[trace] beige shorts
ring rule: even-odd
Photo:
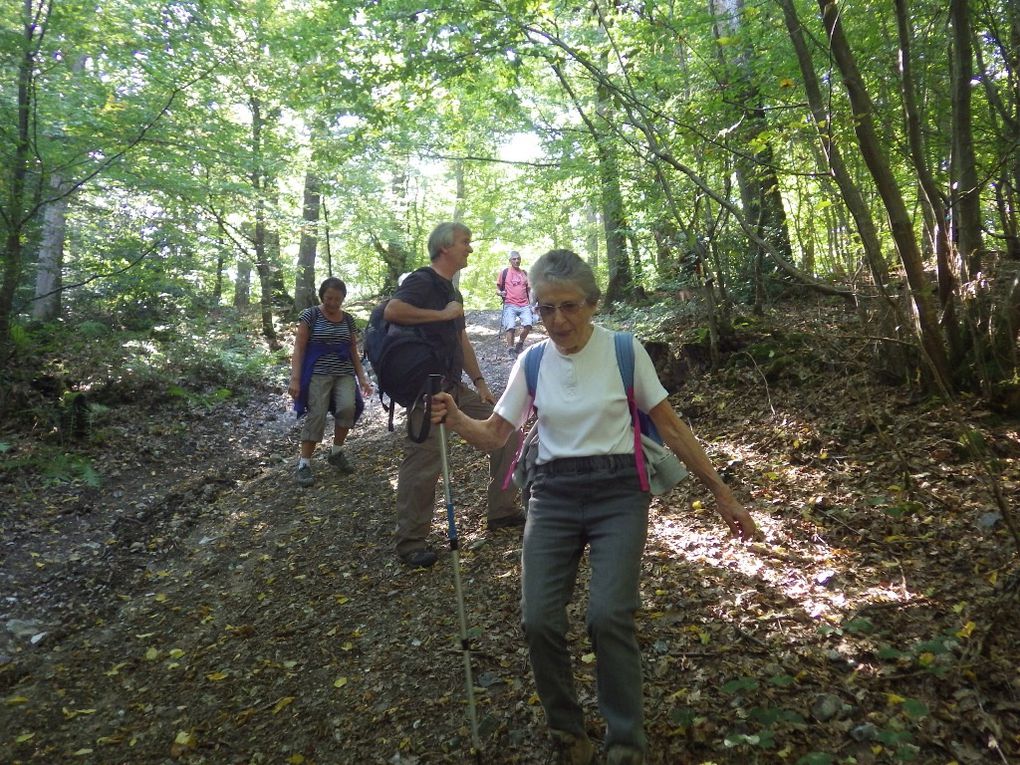
[[[334,423],[336,427],[352,427],[354,423],[356,394],[355,389],[355,378],[350,375],[327,375],[313,374],[309,385],[308,398],[308,410],[305,416],[301,436],[302,441],[321,441],[325,431],[326,417],[332,401],[334,413]]]

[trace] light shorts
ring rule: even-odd
[[[519,318],[521,323],[522,328],[529,328],[533,326],[534,322],[534,314],[530,305],[520,306],[509,304],[504,304],[503,308],[501,321],[502,329],[505,332],[515,328],[517,318]]]
[[[332,399],[333,404],[335,427],[352,427],[354,423],[356,395],[355,390],[355,378],[351,375],[329,375],[313,374],[309,384],[308,399],[308,409],[302,429],[301,440],[318,442],[322,440],[325,430],[326,419]]]

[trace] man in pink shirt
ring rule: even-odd
[[[512,359],[523,350],[525,340],[534,323],[529,284],[527,274],[520,266],[522,256],[516,251],[510,251],[509,267],[502,269],[497,280],[497,290],[503,301],[501,326],[506,335],[508,354]],[[516,345],[514,339],[517,319],[521,321],[521,330]]]

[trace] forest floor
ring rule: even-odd
[[[294,483],[297,437],[281,367],[274,385],[211,409],[143,402],[104,412],[105,446],[80,447],[104,480],[100,487],[11,474],[0,484],[0,759],[7,763],[280,764],[473,762],[450,555],[427,571],[399,565],[392,550],[394,486],[401,445],[375,402],[348,441],[355,475],[337,475],[317,452],[314,487],[302,490]],[[808,308],[758,324],[754,333],[776,345],[784,364],[757,364],[734,353],[717,372],[692,372],[673,399],[759,524],[762,538],[745,544],[728,538],[703,488],[694,480],[653,501],[638,622],[652,763],[1020,763],[1020,598],[1016,546],[999,513],[1020,496],[1019,425],[973,403],[912,399],[908,390],[872,382],[842,310]],[[519,530],[488,533],[484,521],[485,459],[454,438],[451,445],[452,490],[462,542],[460,558],[484,763],[544,763],[552,757],[518,622]],[[584,586],[571,606],[576,678],[594,739],[603,738],[594,685],[594,655],[583,628]],[[469,315],[470,332],[493,390],[501,390],[510,366],[491,311]],[[445,513],[437,490],[435,546],[445,550]]]

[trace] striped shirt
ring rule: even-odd
[[[353,340],[351,332],[353,324],[348,314],[344,314],[339,322],[330,321],[317,305],[301,311],[299,320],[310,328],[309,343],[350,346]],[[332,375],[355,375],[355,369],[351,360],[341,360],[335,353],[326,353],[317,360],[313,368],[313,374]]]

